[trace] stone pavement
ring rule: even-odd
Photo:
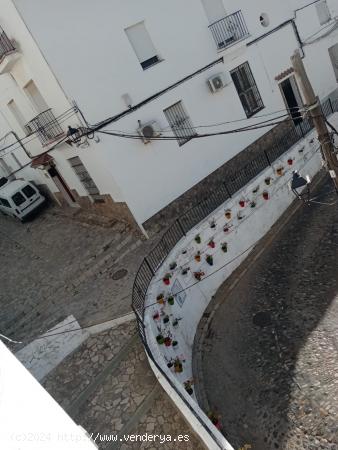
[[[158,383],[150,368],[136,331],[135,321],[90,337],[78,350],[68,357],[46,377],[43,384],[46,389],[77,423],[83,426],[95,438],[100,450],[120,448],[125,450],[143,448],[156,449],[161,448],[165,449],[200,450],[204,448],[195,437]],[[123,443],[123,436],[134,434],[142,435],[146,433],[168,435],[173,439],[180,434],[189,436],[189,441],[180,443],[169,442],[165,444],[145,442]],[[106,438],[117,434],[119,441],[114,443]]]
[[[235,278],[229,279],[218,291],[205,316],[213,312],[207,325],[204,339],[196,349],[202,349],[202,361],[196,367],[201,371],[195,375],[203,408],[217,411],[221,415],[222,431],[235,448],[250,444],[252,450],[338,450],[338,224],[337,220],[338,202],[330,206],[313,202],[310,206],[302,206],[260,257],[246,266],[247,270],[234,288],[230,288]],[[336,194],[329,193],[333,186],[327,179],[317,188],[318,202],[337,202]]]

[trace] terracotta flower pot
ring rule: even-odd
[[[200,254],[196,254],[195,256],[195,260],[198,262],[202,261],[201,260],[201,255]]]
[[[158,295],[156,301],[157,299],[157,303],[162,305],[166,302],[165,301],[163,294],[159,294],[161,295]]]
[[[226,210],[228,211],[225,211],[225,216],[227,219],[231,219],[232,215],[231,211],[230,210]]]
[[[182,373],[183,371],[183,367],[182,363],[175,363],[175,372],[178,373]]]
[[[276,173],[278,176],[282,176],[283,174],[283,172],[284,168],[282,167],[280,167],[276,169]]]

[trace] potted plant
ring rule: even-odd
[[[276,173],[278,176],[282,176],[283,174],[284,167],[283,166],[279,166],[276,170]]]
[[[154,321],[155,320],[159,320],[160,319],[160,315],[158,311],[156,311],[153,316]]]
[[[226,224],[223,229],[224,233],[229,233],[230,231],[231,225]]]
[[[176,358],[174,362],[174,369],[176,373],[182,373],[183,371],[183,366],[182,361],[178,358]]]
[[[239,202],[240,207],[243,207],[241,208],[245,207],[245,203],[246,203],[244,199],[241,199]]]
[[[164,298],[164,294],[162,293],[158,295],[156,299],[158,304],[162,304],[162,306],[165,302]]]
[[[170,285],[170,278],[173,276],[169,273],[167,273],[163,278],[163,283],[166,285]]]
[[[176,328],[179,326],[179,320],[180,322],[181,318],[175,318],[172,323],[173,327]]]
[[[181,273],[183,276],[187,275],[189,270],[190,270],[190,267],[185,267],[187,268],[183,268],[181,272]]]
[[[264,191],[262,195],[264,199],[265,200],[269,200],[269,193],[266,191]]]
[[[252,192],[255,194],[258,192],[260,187],[259,186],[259,185],[255,187]]]
[[[170,360],[167,364],[168,369],[169,368],[172,368],[174,365],[174,360]]]
[[[158,334],[160,335],[157,335],[156,340],[159,345],[165,344],[164,343],[164,338],[162,334]]]
[[[270,177],[266,177],[268,178],[264,178],[266,179],[264,180],[266,185],[270,185],[271,184],[272,178]]]
[[[182,252],[183,256],[184,255],[187,253],[187,249],[184,249]]]
[[[178,341],[177,340],[173,340],[172,343],[173,348],[177,348],[178,346]]]
[[[211,255],[207,255],[206,258],[206,262],[211,266],[213,266],[213,256]]]
[[[231,210],[229,209],[225,211],[225,217],[229,220],[231,219],[232,215]]]
[[[169,267],[170,270],[174,270],[177,266],[177,263],[176,262],[172,262]]]
[[[220,430],[221,428],[220,420],[220,416],[215,414],[216,413],[210,412],[209,411],[208,416],[209,418],[215,427]]]
[[[237,219],[240,220],[242,220],[245,216],[239,211],[237,215]]]
[[[170,347],[172,343],[172,339],[168,336],[164,338],[164,344],[166,347]]]
[[[210,228],[214,229],[215,227],[216,229],[216,221],[213,219],[210,223]]]
[[[201,260],[201,255],[200,251],[198,251],[195,256],[195,260],[198,262],[202,261]]]
[[[257,207],[256,206],[256,202],[255,201],[251,201],[250,203],[250,207],[253,208]]]
[[[304,146],[302,147],[297,151],[300,153],[300,154],[304,152],[305,148]]]
[[[199,282],[204,275],[205,275],[204,272],[200,271],[196,272],[194,272],[194,276],[196,280],[197,279]]]
[[[186,391],[189,395],[192,395],[193,394],[193,390],[192,387],[193,381],[189,380],[188,379],[185,383],[184,381],[184,387]]]
[[[165,324],[169,322],[169,316],[167,315],[165,315],[163,319],[163,323]]]
[[[170,305],[174,305],[174,298],[175,297],[171,296],[167,299],[168,304]]]
[[[291,166],[293,165],[293,159],[291,158],[290,157],[287,161],[288,165]]]
[[[215,248],[215,243],[213,239],[211,239],[208,244],[209,247],[211,248]]]
[[[221,248],[224,253],[226,253],[228,250],[228,245],[225,241],[223,244],[222,242]]]
[[[202,243],[201,242],[201,238],[199,234],[195,236],[195,242],[198,244]]]

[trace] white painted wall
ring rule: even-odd
[[[0,448],[8,450],[16,450],[20,449],[31,450],[43,450],[47,448],[51,450],[92,450],[98,447],[87,437],[84,431],[75,423],[14,356],[0,340],[0,419],[1,423]]]
[[[227,15],[242,9],[251,37],[219,53],[208,28],[209,19],[200,0],[173,1],[169,2],[126,0],[100,0],[100,6],[90,1],[14,0],[15,4],[53,71],[70,98],[75,98],[88,120],[94,123],[127,109],[121,94],[129,93],[134,105],[222,56],[225,62],[204,72],[108,127],[112,130],[120,130],[135,134],[140,119],[144,123],[156,119],[164,130],[169,128],[163,110],[178,101],[182,100],[195,126],[244,119],[246,117],[233,84],[213,96],[209,91],[205,82],[209,77],[222,71],[228,72],[245,61],[249,62],[265,106],[258,116],[285,108],[275,77],[290,66],[290,57],[298,45],[291,24],[248,48],[246,44],[295,16],[294,10],[307,4],[303,0],[283,2],[267,0],[259,0],[255,2],[223,0]],[[145,146],[142,142],[112,137],[102,137],[101,156],[116,185],[110,189],[116,191],[118,186],[137,221],[142,223],[262,135],[267,129],[259,131],[192,141],[179,148],[176,142],[154,142]],[[317,93],[323,98],[337,87],[327,49],[338,40],[338,32],[333,30],[330,35],[314,44],[305,47],[305,64]],[[124,29],[143,20],[162,62],[146,70],[142,69],[126,35]],[[302,39],[321,29],[313,6],[297,13],[297,21]],[[263,27],[258,19],[261,13],[269,14],[269,27]],[[216,131],[230,129],[233,125],[202,129]],[[337,7],[335,0],[328,0],[334,17]],[[104,176],[104,184],[108,189],[112,178]],[[258,117],[242,123],[247,124],[263,120]],[[210,10],[210,14],[218,14],[215,4]]]
[[[192,378],[192,352],[195,335],[199,322],[212,297],[220,286],[248,255],[255,245],[260,240],[283,213],[295,198],[288,185],[292,177],[292,171],[297,169],[300,175],[313,177],[321,167],[321,159],[318,142],[315,132],[311,132],[306,138],[295,145],[277,161],[253,180],[235,196],[227,201],[206,219],[192,230],[176,245],[154,277],[147,292],[145,306],[145,331],[149,347],[157,362],[178,390],[188,400],[196,411],[201,413],[194,397],[189,397],[184,389],[184,382]],[[170,336],[179,343],[177,349],[156,343],[156,337],[160,332],[164,336]],[[175,373],[167,367],[167,362],[178,357],[185,361],[183,373]],[[184,290],[175,297],[175,303],[171,307],[167,302],[164,306],[156,304],[156,297],[163,292],[165,298]],[[162,281],[165,273],[173,274],[168,288]],[[201,270],[205,274],[201,282],[197,282],[193,273]],[[209,266],[205,260],[206,254],[213,255],[215,265]],[[225,218],[224,212],[230,208],[233,213],[230,221]],[[198,250],[202,257],[200,264],[193,259]],[[221,243],[228,243],[228,253],[221,251]],[[338,122],[338,113],[329,118],[336,126]],[[278,176],[275,169],[284,167],[284,176]],[[212,237],[216,245],[212,250],[207,244]],[[173,327],[172,323],[175,318],[180,319],[178,328]],[[270,196],[269,200],[264,200],[262,194],[266,190]],[[194,238],[198,233],[203,243],[197,244]],[[171,271],[169,267],[174,260],[177,264],[177,268]],[[181,274],[184,267],[190,267],[188,275]],[[210,229],[210,223],[214,219],[217,225],[215,229]],[[272,178],[271,185],[267,186],[265,180],[268,176]],[[169,324],[164,324],[163,319],[167,314],[170,319]],[[230,225],[230,231],[225,234],[223,230],[225,225]],[[243,198],[247,203],[243,209],[239,203]],[[239,221],[237,215],[239,211],[245,216]],[[160,319],[153,320],[156,313],[160,313]],[[254,200],[257,206],[251,209],[250,204]],[[164,377],[154,368],[158,378]],[[162,380],[164,385],[169,389],[168,381]],[[204,432],[202,428],[200,435],[204,440]],[[201,414],[201,421],[205,422],[205,416]],[[289,159],[293,160],[292,166],[287,163]],[[219,448],[227,448],[224,442]],[[259,186],[258,193],[252,192]],[[186,416],[189,420],[189,411]]]

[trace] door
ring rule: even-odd
[[[299,91],[294,75],[280,82],[280,87],[286,106],[289,111],[289,113],[292,118],[295,125],[297,125],[303,121],[303,119],[300,110],[303,106],[302,100]]]
[[[330,57],[334,71],[337,83],[338,81],[338,44],[335,44],[335,45],[331,47],[328,49]]]
[[[204,8],[205,12],[210,24],[211,24],[219,20],[224,18],[226,16],[226,12],[224,7],[223,0],[201,0]]]
[[[52,166],[47,170],[49,175],[50,175],[54,182],[57,187],[68,204],[70,206],[74,207],[78,207],[78,205],[71,191],[57,170],[55,166]]]

